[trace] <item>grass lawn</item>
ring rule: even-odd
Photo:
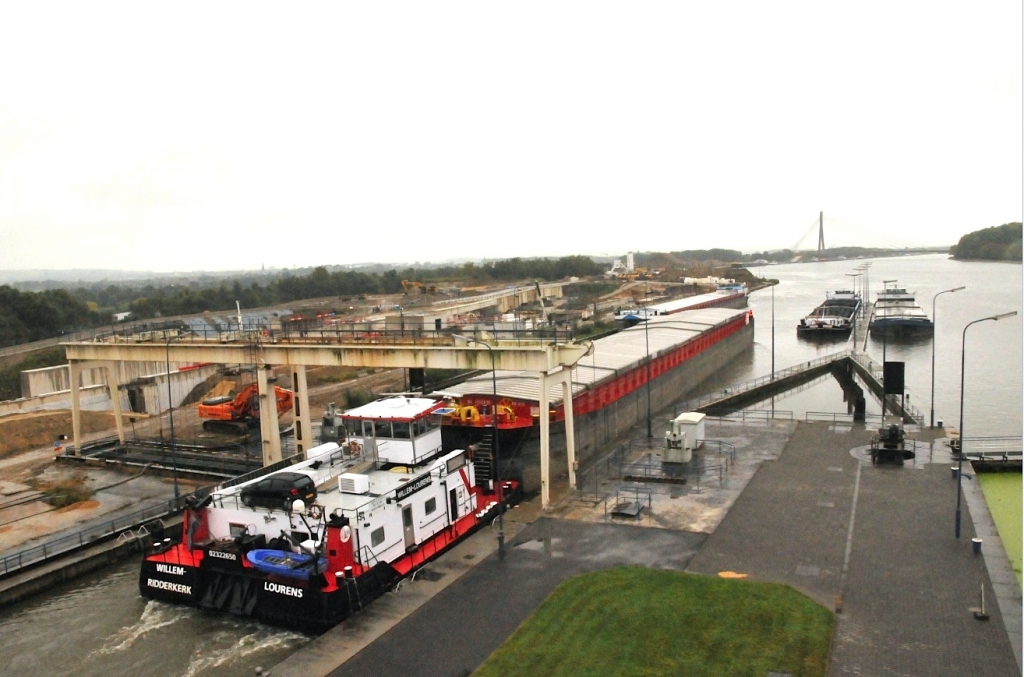
[[[732,580],[638,567],[622,567],[583,575],[565,581],[473,675],[477,677],[504,677],[508,675],[580,676],[584,675],[765,677],[771,670],[806,677],[825,675],[834,619],[832,612],[787,586],[740,580]]]
[[[1022,579],[1022,473],[1004,472],[1002,473],[976,473],[975,476],[982,487],[985,498],[1009,559],[1020,584]]]

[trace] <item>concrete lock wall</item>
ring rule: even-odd
[[[0,417],[15,414],[51,410],[70,410],[70,391],[65,391],[28,398],[22,398],[6,401],[0,401]],[[83,410],[94,411],[111,410],[110,401],[106,386],[90,386],[80,389],[80,403]],[[127,397],[125,393],[121,400],[123,407],[127,407]]]
[[[653,415],[690,394],[700,383],[752,346],[754,326],[752,322],[671,371],[663,374],[651,382],[651,410]],[[598,460],[607,445],[629,429],[646,422],[647,414],[647,389],[644,385],[609,405],[598,410],[575,418],[576,455],[580,472],[584,472]],[[516,454],[506,456],[507,450],[502,450],[503,475],[520,477],[526,491],[537,491],[540,487],[540,453],[539,428],[535,427]],[[551,424],[550,456],[553,476],[567,476],[567,457],[564,422]],[[652,428],[652,435],[657,438],[664,434],[664,430]]]
[[[168,383],[166,374],[139,377],[130,383],[122,383],[119,389],[119,400],[123,412],[134,411],[138,413],[159,414],[168,409]],[[69,389],[0,403],[0,416],[11,414],[45,410],[67,410],[71,408],[71,395]],[[217,365],[205,365],[201,367],[171,372],[171,396],[174,400],[174,406],[178,408],[192,390],[219,371]],[[84,411],[111,411],[113,406],[104,380],[101,385],[87,385],[80,388],[80,405]],[[131,406],[128,389],[134,390],[135,407]],[[101,369],[93,369],[97,378],[102,378]],[[166,368],[166,364],[160,364],[161,371]]]
[[[24,399],[70,390],[70,370],[68,365],[60,365],[51,367],[21,371],[21,394]],[[167,369],[167,362],[118,362],[117,382],[124,384],[142,378],[165,373]],[[80,387],[86,387],[105,384],[105,369],[98,367],[83,368],[81,372]],[[172,372],[191,365],[175,363],[170,364]]]

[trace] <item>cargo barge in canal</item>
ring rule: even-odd
[[[853,327],[861,307],[861,299],[859,294],[848,290],[838,290],[826,294],[826,300],[810,314],[801,319],[797,327],[798,336],[806,338],[811,337],[815,338],[832,336],[845,337],[849,335]]]
[[[580,469],[595,461],[598,450],[647,417],[648,407],[654,413],[692,392],[698,384],[753,346],[754,320],[752,310],[712,307],[651,316],[648,320],[594,341],[592,353],[579,361],[571,371],[574,451]],[[433,394],[448,398],[450,410],[441,421],[445,448],[474,448],[478,460],[490,458],[493,432],[496,423],[502,477],[517,480],[528,493],[540,489],[540,438],[541,396],[538,375],[528,372],[498,371],[493,377],[489,372]],[[548,397],[552,460],[566,459],[565,410],[561,387],[549,387]]]
[[[496,482],[485,473],[478,473],[469,454],[464,450],[442,451],[438,399],[402,397],[383,399],[344,413],[349,436],[308,450],[304,460],[282,462],[218,486],[201,501],[193,501],[185,510],[180,543],[169,539],[155,544],[142,561],[138,588],[144,597],[254,618],[269,624],[311,632],[324,631],[394,587],[399,581],[494,518],[501,502],[516,498],[518,483]]]

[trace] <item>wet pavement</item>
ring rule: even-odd
[[[792,586],[838,613],[829,675],[1019,675],[1019,615],[1003,621],[1002,608],[1020,609],[1021,589],[1000,573],[1000,548],[986,530],[984,555],[974,555],[970,541],[975,535],[969,486],[960,541],[952,537],[956,486],[950,477],[950,454],[936,434],[908,427],[908,437],[916,439],[917,458],[903,466],[872,466],[863,456],[873,432],[858,425],[709,422],[708,438],[730,440],[736,451],[726,475],[702,474],[700,484],[644,483],[651,501],[637,521],[606,517],[607,506],[623,483],[613,477],[590,477],[587,493],[570,495],[563,481],[555,484],[555,508],[543,512],[533,500],[507,513],[508,548],[503,561],[493,553],[495,532],[485,530],[426,568],[426,576],[389,595],[272,670],[273,675],[470,674],[568,576],[613,566],[633,564],[715,575],[726,570]],[[660,452],[640,439],[630,447],[628,461],[647,463]],[[984,585],[989,620],[974,619]]]

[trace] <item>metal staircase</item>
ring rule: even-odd
[[[477,486],[486,487],[491,480],[495,479],[494,474],[493,436],[494,432],[492,428],[485,428],[483,436],[480,441],[473,445],[474,451],[473,459],[475,474],[475,478]]]

